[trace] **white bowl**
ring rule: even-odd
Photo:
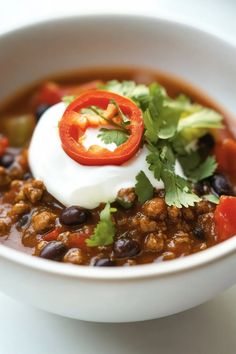
[[[236,49],[229,44],[210,34],[186,25],[156,18],[132,16],[103,16],[99,15],[71,18],[49,21],[11,32],[0,37],[0,62],[1,76],[0,95],[1,99],[23,86],[52,73],[93,66],[133,66],[148,67],[165,71],[181,77],[203,89],[232,112],[236,112],[236,92],[235,88],[236,78]],[[47,311],[70,317],[84,320],[106,322],[122,322],[146,320],[169,315],[185,310],[204,302],[236,282],[236,236],[227,241],[200,253],[176,260],[155,264],[121,268],[96,268],[63,264],[36,258],[0,245],[0,289],[9,295],[23,302],[31,304]]]

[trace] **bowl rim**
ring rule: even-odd
[[[121,11],[117,11],[116,13],[108,11],[104,13],[101,12],[97,13],[87,13],[67,15],[59,15],[44,19],[35,20],[32,22],[28,22],[24,24],[19,24],[15,27],[11,29],[7,29],[0,33],[0,40],[8,37],[20,32],[33,30],[34,28],[43,27],[47,25],[59,23],[63,23],[80,20],[100,19],[101,21],[109,19],[112,17],[115,20],[119,20],[123,18],[127,19],[140,21],[145,20],[157,21],[160,23],[168,23],[168,25],[174,25],[195,31],[199,33],[207,36],[222,42],[223,46],[225,44],[235,49],[236,49],[236,42],[227,37],[214,32],[211,28],[203,28],[201,25],[193,24],[185,19],[179,19],[170,17],[166,15],[153,15],[149,13],[139,14],[141,13],[125,13]]]
[[[85,280],[110,281],[129,281],[139,279],[144,279],[166,277],[204,267],[225,259],[236,253],[236,236],[233,237],[221,243],[203,251],[188,256],[165,262],[161,262],[142,265],[137,265],[133,267],[99,267],[83,266],[54,262],[36,257],[0,244],[0,257],[9,262],[40,272],[45,272],[60,276],[64,276],[74,278],[81,278]],[[128,14],[100,13],[98,14],[83,14],[42,20],[12,29],[12,30],[0,33],[0,42],[11,37],[20,32],[23,34],[32,30],[37,29],[46,25],[57,25],[80,20],[87,21],[95,19],[103,21],[112,19],[118,21],[125,19],[131,19],[136,22],[145,21],[153,21],[165,26],[173,26],[197,33],[197,35],[203,35],[208,37],[210,41],[213,40],[220,42],[220,44],[234,50],[236,49],[235,45],[226,39],[209,31],[183,21],[163,17],[153,16],[146,14],[142,15],[138,14]]]

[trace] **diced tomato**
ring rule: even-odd
[[[218,164],[218,168],[219,172],[225,173],[232,174],[236,173],[236,141],[235,141],[233,136],[230,131],[226,128],[222,129],[216,129],[212,131],[212,133],[216,142],[216,144],[214,150],[214,155],[216,156],[216,160]]]
[[[88,237],[89,236],[84,234],[78,233],[72,233],[69,238],[68,246],[71,248],[78,248],[82,249],[82,250],[87,248],[86,243],[87,242],[85,242]]]
[[[60,233],[62,229],[60,227],[56,227],[55,229],[49,232],[43,236],[43,238],[44,240],[49,242],[52,241],[56,240]]]
[[[60,89],[59,85],[56,84],[52,82],[49,82],[44,85],[41,88],[38,94],[37,101],[37,105],[43,104],[47,104],[52,105],[57,103],[60,102],[62,95],[61,89]]]
[[[218,169],[220,172],[232,174],[236,174],[236,141],[231,138],[228,138],[224,139],[220,142],[216,144],[214,153],[215,153],[217,164],[218,162]]]
[[[92,235],[93,231],[93,227],[88,226],[82,230],[75,232],[70,233],[69,237],[68,238],[68,247],[71,248],[79,248],[83,250],[85,250],[87,249],[86,240]]]
[[[62,97],[65,96],[69,95],[73,95],[77,96],[83,92],[91,89],[95,89],[103,82],[96,80],[84,84],[76,85],[60,85],[54,82],[48,82],[41,86],[36,97],[35,96],[35,101],[34,105],[39,106],[37,105],[44,104],[52,105],[61,101]]]
[[[0,136],[0,157],[3,156],[6,150],[9,145],[9,143],[8,138],[4,137],[5,136]]]
[[[219,243],[220,242],[225,240],[235,235],[236,235],[236,197],[228,196],[220,196],[220,201],[216,208],[214,218],[215,218],[216,230]]]

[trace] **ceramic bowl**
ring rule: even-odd
[[[96,66],[135,66],[161,70],[180,77],[198,86],[226,107],[231,113],[236,112],[236,50],[233,46],[210,34],[184,24],[156,18],[118,15],[96,15],[53,20],[26,27],[0,36],[0,69],[1,73],[0,100],[27,84],[51,74]],[[0,245],[0,290],[20,301],[57,314],[78,319],[105,322],[125,322],[152,319],[176,313],[205,302],[236,282],[236,236],[223,243],[204,251],[187,257],[161,263],[130,267],[112,268],[99,268],[83,266],[76,266],[49,261],[30,256]],[[233,130],[236,126],[232,118],[230,124]]]

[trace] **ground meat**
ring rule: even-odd
[[[11,179],[5,168],[0,166],[0,187],[8,185],[10,183]]]
[[[210,212],[214,210],[214,205],[211,203],[207,201],[203,201],[205,200],[198,202],[195,207],[197,214],[202,214]]]
[[[138,264],[137,263],[136,261],[132,259],[128,259],[125,264],[125,265],[129,266],[133,266]]]
[[[128,222],[129,224],[128,218],[127,220],[127,216],[125,216],[121,218],[116,218],[116,224],[119,226],[123,226],[127,225]],[[131,219],[130,223],[135,225],[138,225],[139,224],[138,217],[136,220],[136,218],[132,220]]]
[[[169,219],[173,222],[177,222],[178,218],[181,218],[182,214],[181,209],[176,207],[177,206],[168,206],[167,209]]]
[[[84,260],[83,252],[80,249],[76,248],[70,248],[72,249],[68,250],[64,256],[63,261],[67,263],[82,264],[83,264]]]
[[[216,236],[216,233],[214,219],[214,213],[212,212],[208,212],[210,213],[203,214],[198,217],[197,225],[198,225],[203,229],[205,234],[207,238],[214,240]]]
[[[182,214],[185,220],[188,221],[194,220],[195,216],[194,211],[189,207],[190,208],[183,207],[182,210]]]
[[[157,222],[152,220],[145,216],[141,216],[143,217],[139,218],[139,225],[141,232],[145,232],[144,233],[148,232],[152,232],[156,230],[157,228]]]
[[[23,192],[27,199],[33,204],[41,200],[42,197],[45,190],[45,188],[43,182],[36,180],[31,180],[31,181],[25,184],[23,188]]]
[[[9,231],[9,227],[10,225],[4,220],[0,219],[0,236],[5,236]]]
[[[166,251],[168,252],[164,252],[162,256],[162,259],[165,261],[175,259],[175,257],[176,257],[174,252]]]
[[[181,231],[179,231],[168,241],[167,246],[168,251],[170,251],[176,253],[178,256],[183,255],[189,254],[191,250],[192,241],[188,234]]]
[[[155,198],[148,201],[143,205],[143,210],[144,214],[151,218],[163,220],[166,218],[167,214],[167,210],[165,202],[163,198]]]
[[[122,189],[118,192],[117,196],[117,200],[123,207],[127,207],[128,208],[132,206],[136,198],[136,194],[135,193],[134,188],[128,188],[126,189]]]
[[[39,256],[42,250],[48,243],[47,241],[42,240],[38,243],[37,244],[35,248],[34,255]]]
[[[202,243],[195,245],[192,249],[192,250],[194,253],[197,252],[207,249],[207,245],[206,242],[202,242]]]
[[[32,223],[34,231],[38,233],[42,233],[54,228],[55,224],[55,221],[57,216],[53,213],[49,211],[42,211],[32,216]]]
[[[22,243],[25,247],[29,247],[34,248],[36,245],[37,247],[38,242],[40,242],[42,241],[37,238],[37,235],[30,227],[24,230],[23,229],[22,236]]]
[[[9,175],[12,180],[15,179],[20,179],[22,178],[24,174],[24,170],[17,164],[13,164],[9,169],[8,171]]]
[[[165,236],[164,236],[160,233],[150,233],[145,239],[144,246],[145,250],[150,251],[160,252],[163,251],[164,247],[164,240]]]
[[[17,191],[19,191],[21,186],[23,185],[23,182],[20,180],[16,180],[18,179],[12,181],[10,186],[12,190]]]
[[[17,218],[24,214],[28,213],[30,210],[30,206],[26,203],[22,201],[19,202],[13,205],[12,209],[10,210],[9,215],[10,217],[14,217]]]

